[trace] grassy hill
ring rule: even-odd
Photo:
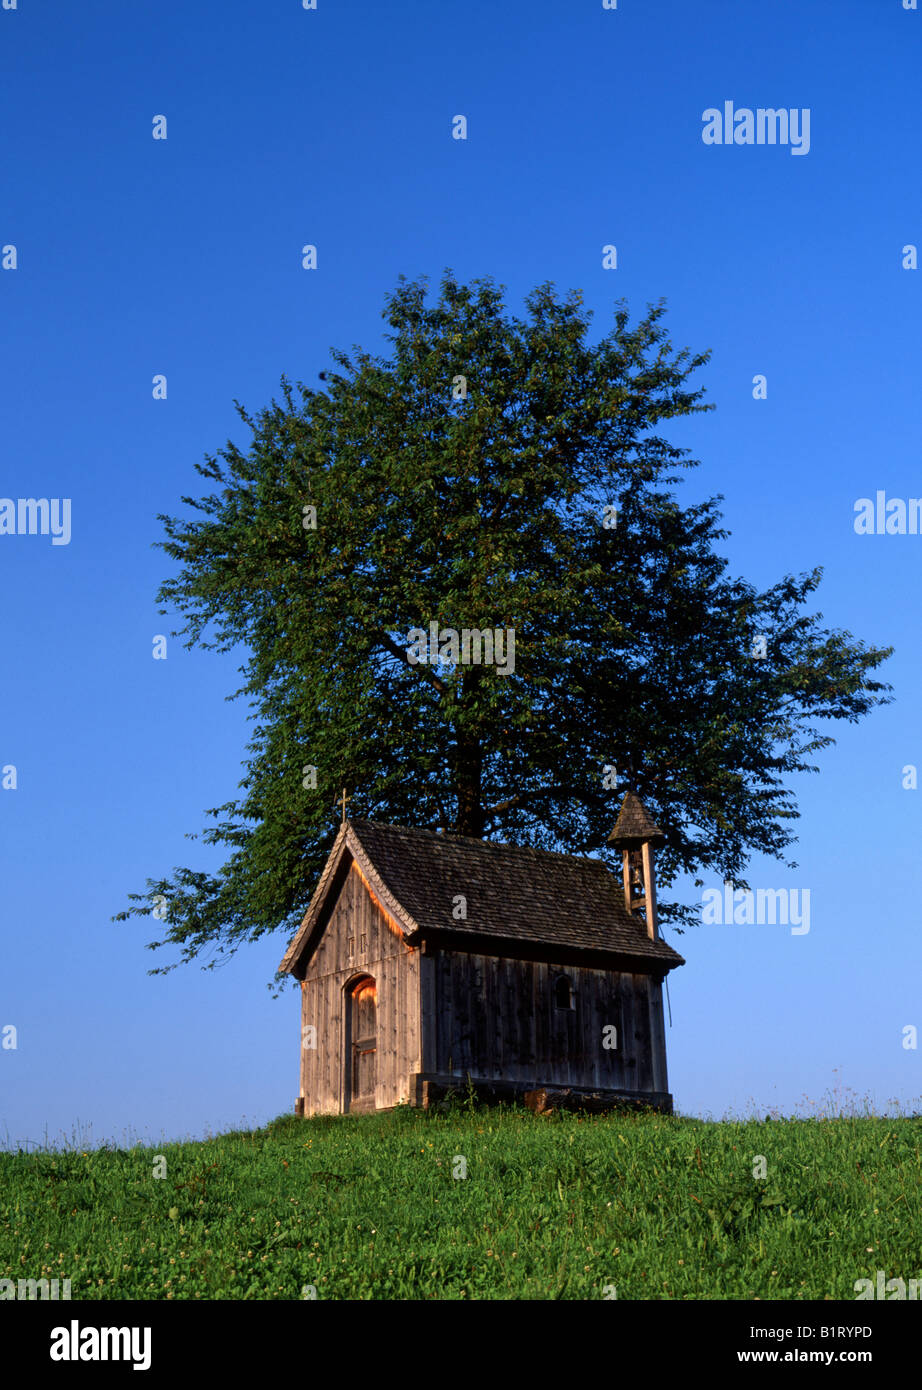
[[[441,1114],[399,1109],[391,1114],[306,1120],[286,1116],[259,1130],[159,1147],[0,1154],[0,1278],[71,1278],[73,1299],[299,1299],[313,1296],[330,1299],[855,1299],[854,1281],[880,1271],[906,1279],[922,1277],[922,1118],[851,1118],[717,1122],[654,1115],[587,1117],[460,1106]]]

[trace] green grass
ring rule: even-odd
[[[329,1299],[601,1299],[612,1284],[618,1299],[855,1299],[854,1280],[864,1277],[922,1278],[922,1117],[708,1121],[656,1115],[585,1117],[459,1106],[442,1114],[400,1109],[389,1114],[307,1120],[285,1116],[264,1129],[163,1146],[0,1154],[0,1278],[71,1278],[73,1299],[300,1299],[307,1284]],[[452,1177],[457,1154],[467,1161],[467,1177]],[[759,1155],[768,1165],[765,1179],[752,1176]],[[154,1177],[156,1155],[166,1158],[166,1176]]]

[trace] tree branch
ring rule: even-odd
[[[448,686],[438,678],[428,665],[421,663],[410,663],[406,651],[393,642],[387,633],[379,632],[377,636],[380,643],[390,654],[403,661],[409,669],[419,670],[441,694],[448,694]]]

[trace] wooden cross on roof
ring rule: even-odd
[[[347,792],[344,786],[341,793],[342,807],[342,817],[341,824],[345,826],[346,818],[346,805],[347,799],[352,799],[347,796]]]

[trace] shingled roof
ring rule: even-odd
[[[602,861],[471,838],[357,820],[343,824],[304,919],[279,969],[291,972],[305,951],[345,855],[351,855],[382,904],[409,936],[431,932],[487,936],[510,941],[580,949],[637,959],[637,969],[670,969],[685,963],[682,957],[662,940],[650,940],[643,924],[625,909],[622,885]],[[461,922],[452,917],[453,901],[459,894],[467,900],[467,918]]]
[[[638,796],[632,792],[628,792],[625,796],[615,827],[610,836],[608,842],[625,848],[636,847],[647,839],[655,845],[665,844],[665,836],[652,819]]]

